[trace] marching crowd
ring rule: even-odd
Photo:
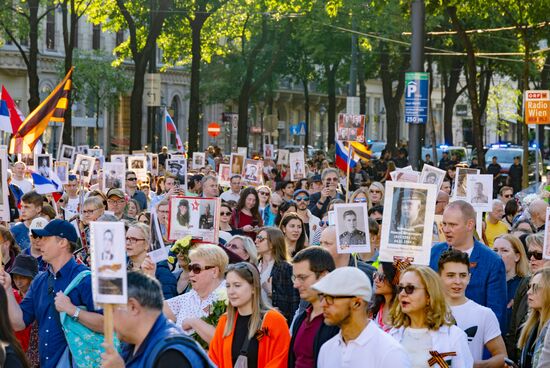
[[[0,227],[2,266],[0,276],[0,366],[11,367],[221,367],[320,368],[350,367],[500,367],[550,368],[550,257],[543,254],[550,184],[550,176],[537,193],[523,196],[515,182],[496,187],[491,211],[485,214],[481,230],[476,224],[477,214],[470,203],[452,198],[457,165],[446,154],[439,166],[447,172],[436,198],[435,214],[442,219],[434,226],[430,265],[412,265],[406,258],[384,263],[379,258],[386,181],[391,181],[390,171],[408,165],[405,150],[393,158],[385,151],[379,160],[359,163],[348,176],[320,152],[306,162],[308,177],[290,182],[289,168],[270,160],[263,160],[263,185],[247,186],[243,175],[231,175],[228,188],[219,187],[217,166],[225,160],[218,149],[208,148],[205,167],[189,171],[185,185],[163,167],[169,154],[165,148],[159,155],[159,172],[141,181],[132,169],[125,172],[125,189],[102,187],[100,166],[87,184],[73,171],[59,196],[37,193],[24,162],[11,163],[8,182],[11,221]],[[91,253],[90,224],[97,221],[124,222],[126,250],[128,303],[114,308],[114,342],[103,343],[104,312],[94,303],[89,269]],[[189,236],[171,242],[168,236],[169,221],[187,222],[188,201],[181,199],[178,218],[170,218],[170,197],[220,198],[219,213],[206,213],[201,222],[218,224],[219,242],[214,244]],[[337,252],[337,233],[330,215],[335,204],[348,202],[366,204],[371,252],[351,254]],[[148,252],[158,227],[169,259],[154,263]]]

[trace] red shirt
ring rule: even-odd
[[[240,211],[237,214],[234,210],[231,220],[230,224],[233,229],[242,229],[245,225],[250,225],[254,227],[259,226],[263,225],[256,220],[255,220],[253,216],[250,216]],[[252,240],[255,240],[256,232],[244,232],[243,230],[243,234],[252,238]]]
[[[310,321],[310,317],[313,309],[311,306],[306,310],[306,317],[296,332],[296,336],[293,348],[295,356],[295,368],[313,368],[315,365],[313,344],[315,337],[323,322],[323,315],[322,313],[318,315]]]
[[[25,353],[28,350],[32,325],[29,325],[28,327],[23,330],[15,332],[15,335],[17,339],[20,343]],[[23,300],[23,298],[20,294],[19,291],[14,289],[13,291],[15,297],[18,304]]]

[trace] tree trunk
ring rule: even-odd
[[[99,145],[99,115],[100,103],[101,99],[99,95],[100,94],[96,94],[96,120],[95,122],[96,124],[94,137],[96,146],[97,145]],[[104,149],[107,148],[105,143]]]
[[[64,64],[65,74],[69,72],[73,64],[73,53],[75,44],[76,30],[76,25],[80,16],[76,13],[75,0],[70,0],[71,8],[70,14],[67,5],[68,0],[61,2],[62,16],[63,36],[65,53]],[[63,144],[72,145],[72,102],[72,94],[69,90],[68,99],[68,107],[65,111],[64,116],[64,127],[62,140]]]
[[[38,65],[37,67],[38,58],[39,24],[40,20],[38,14],[40,2],[39,0],[29,0],[28,4],[29,8],[29,50],[28,57],[29,63],[27,66],[27,71],[29,79],[29,95],[30,97],[28,101],[29,113],[33,111],[40,103],[39,86]]]
[[[335,145],[335,140],[336,118],[337,120],[336,112],[336,74],[339,63],[331,64],[325,64],[325,72],[327,80],[328,110],[327,108],[327,128],[328,132],[327,137],[327,145],[329,151],[331,149],[331,145]]]
[[[305,121],[305,132],[304,147],[305,159],[307,162],[308,154],[309,139],[310,125],[310,107],[309,88],[307,79],[302,79],[302,81],[304,92],[304,99]]]
[[[529,143],[529,135],[528,126],[523,120],[522,125],[522,135],[523,157],[522,163],[523,167],[522,183],[522,187],[525,188],[529,185],[529,165],[528,161]],[[530,57],[530,46],[525,34],[524,34],[522,39],[525,49],[524,53],[523,84],[522,97],[524,96],[524,92],[529,89],[529,79]],[[535,169],[538,170],[538,167]]]
[[[360,109],[360,115],[367,115],[366,97],[366,88],[365,79],[366,75],[365,73],[364,64],[360,50],[359,51],[359,47],[357,52],[358,56],[357,59],[358,81],[359,87]],[[370,122],[367,119],[367,123]]]
[[[141,134],[143,127],[143,100],[144,84],[147,61],[146,55],[149,53],[140,54],[139,59],[134,58],[134,80],[130,102],[130,152],[136,150],[141,150],[142,148]]]
[[[199,143],[198,139],[200,108],[200,93],[199,89],[200,85],[200,65],[202,57],[201,31],[204,24],[209,15],[196,12],[194,20],[189,19],[189,23],[192,31],[192,54],[191,71],[190,90],[189,109],[188,130],[189,134],[188,143],[188,157],[192,157],[192,153],[198,151]]]
[[[446,76],[444,85],[445,95],[443,100],[444,106],[443,116],[444,134],[444,143],[452,147],[454,141],[453,136],[453,126],[452,122],[453,118],[454,107],[459,96],[461,95],[462,91],[457,91],[457,89],[463,67],[463,62],[456,57],[451,64],[451,69]]]

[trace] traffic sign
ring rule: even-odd
[[[429,73],[425,72],[406,72],[405,77],[405,122],[413,124],[426,124],[428,120],[429,104]]]
[[[155,106],[161,106],[161,78],[159,73],[145,73],[144,94],[143,98],[146,106],[150,107]]]
[[[298,123],[297,128],[298,133],[297,134],[301,136],[305,136],[306,134],[306,122],[304,121],[302,121]]]
[[[221,130],[221,128],[219,124],[215,122],[211,122],[208,126],[208,130],[207,131],[209,136],[214,137],[218,136],[220,134]]]
[[[550,91],[546,90],[526,90],[524,96],[524,106],[525,124],[550,124]]]

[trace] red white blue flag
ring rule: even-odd
[[[166,108],[165,109],[165,117],[166,129],[167,133],[170,132],[175,134],[176,138],[176,142],[177,150],[181,152],[185,151],[184,150],[183,144],[181,138],[177,132],[177,128],[172,118],[168,112]]]

